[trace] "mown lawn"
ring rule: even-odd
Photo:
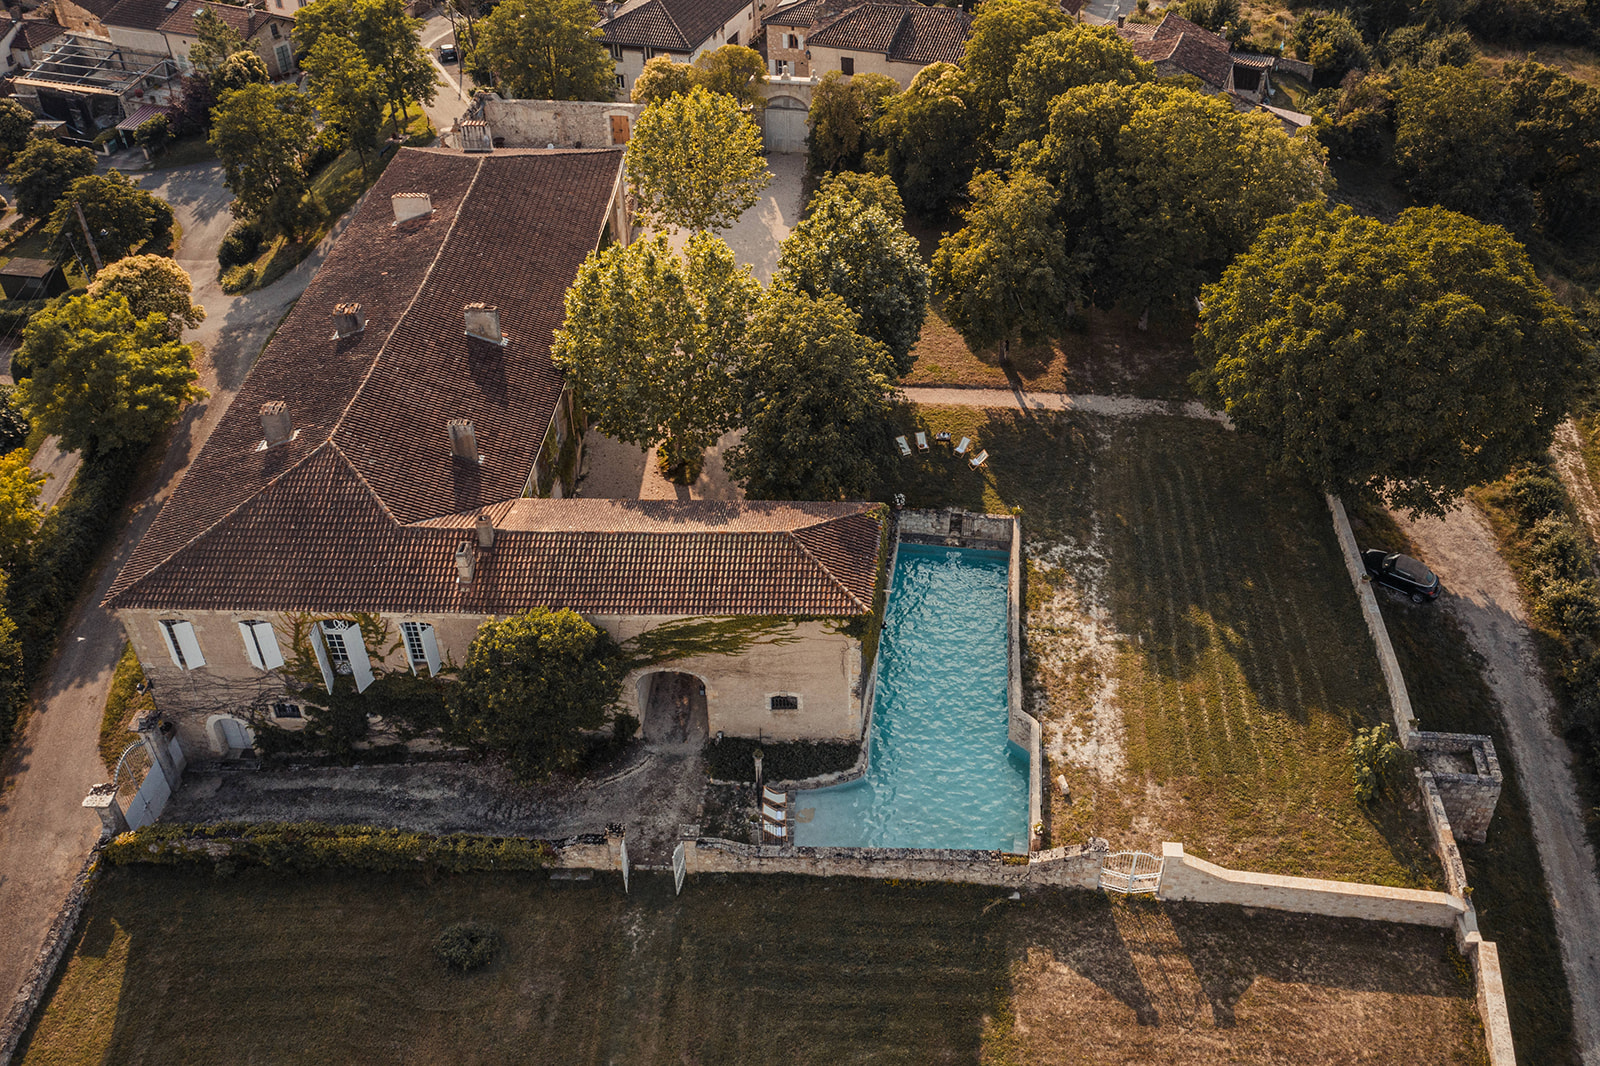
[[[1266,475],[1264,459],[1250,440],[1210,422],[1162,416],[1129,419],[930,407],[914,413],[930,431],[947,430],[992,453],[980,472],[944,452],[902,460],[899,485],[911,506],[958,505],[1002,514],[1020,507],[1029,548],[1026,699],[1047,725],[1047,782],[1066,776],[1068,797],[1052,788],[1049,832],[1055,845],[1104,836],[1114,847],[1156,851],[1163,840],[1181,841],[1194,853],[1235,868],[1395,885],[1438,887],[1440,876],[1412,789],[1402,781],[1401,799],[1363,809],[1353,797],[1349,743],[1355,729],[1387,720],[1387,697],[1322,498],[1300,484]]]
[[[608,874],[586,883],[552,882],[538,875],[346,876],[251,872],[224,879],[164,867],[107,870],[65,971],[21,1060],[26,1064],[344,1063],[967,1063],[1482,1062],[1482,1042],[1468,978],[1445,931],[1316,919],[1223,907],[1113,903],[1092,892],[1043,893],[1014,903],[996,889],[836,879],[692,876],[679,897],[663,875],[636,875],[631,896]],[[468,918],[494,923],[502,934],[502,954],[487,970],[465,976],[445,971],[429,948],[442,927]]]

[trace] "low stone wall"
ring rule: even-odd
[[[838,876],[984,884],[1005,887],[1049,886],[1094,889],[1098,883],[1101,852],[1083,846],[1038,852],[1026,857],[995,851],[968,851],[929,849],[800,847],[750,845],[716,838],[683,840],[687,873],[777,873],[827,877]]]
[[[903,509],[897,513],[898,537],[905,542],[982,550],[1009,550],[1013,543],[1016,521],[1012,516],[981,514],[953,508],[937,510]]]
[[[503,99],[492,93],[480,93],[468,113],[488,123],[491,136],[508,148],[543,148],[549,146],[572,148],[614,146],[611,117],[624,116],[630,132],[644,106],[623,101],[610,102]]]
[[[48,931],[40,952],[0,1025],[0,1066],[9,1066],[24,1035],[27,1031],[62,963],[75,934],[98,872],[97,848],[91,851]]]
[[[1020,517],[1013,517],[1010,550],[1008,609],[1008,739],[1027,753],[1029,764],[1029,806],[1028,829],[1029,851],[1037,851],[1042,845],[1042,731],[1040,722],[1022,710],[1022,653],[1020,615],[1021,611],[1022,533]]]
[[[1186,854],[1181,843],[1163,843],[1160,898],[1209,903],[1231,904],[1329,916],[1450,928],[1468,911],[1464,901],[1448,893],[1230,870]]]
[[[1414,711],[1369,578],[1367,574],[1346,512],[1340,500],[1330,495],[1325,498],[1332,514],[1335,532],[1354,586],[1363,617],[1374,644],[1389,695],[1396,734],[1403,746],[1410,747],[1409,738],[1418,731]]]

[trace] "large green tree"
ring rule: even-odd
[[[1132,84],[1155,81],[1155,66],[1139,59],[1128,42],[1119,37],[1111,27],[1078,24],[1034,38],[1025,45],[1013,68],[1001,147],[1026,159],[1036,152],[1048,129],[1050,113],[1056,98],[1074,87],[1099,83]]]
[[[1119,85],[1104,83],[1073,88],[1056,100],[1043,149],[1030,166],[1058,191],[1061,219],[1073,254],[1086,256],[1091,266],[1087,279],[1089,295],[1101,306],[1122,302],[1139,311],[1187,304],[1250,244],[1267,220],[1303,202],[1322,199],[1330,182],[1319,145],[1309,136],[1290,137],[1271,115],[1239,113],[1222,98],[1164,84]]]
[[[778,283],[763,298],[750,326],[751,349],[742,374],[743,438],[724,458],[730,474],[744,481],[746,496],[755,499],[826,500],[867,497],[880,482],[895,453],[890,418],[894,400],[890,378],[893,368],[884,346],[859,332],[857,316],[838,297],[828,293],[815,297]]]
[[[8,180],[15,192],[19,212],[31,219],[47,218],[69,186],[80,178],[95,174],[94,153],[86,148],[68,146],[52,138],[32,138],[13,158],[8,170]]]
[[[765,61],[758,52],[745,46],[728,44],[700,54],[693,62],[693,81],[710,92],[728,95],[738,100],[742,106],[759,113],[766,106],[766,98],[761,90],[767,79]]]
[[[835,294],[860,318],[859,332],[883,344],[891,357],[890,371],[897,377],[909,371],[926,313],[929,275],[915,239],[880,206],[856,199],[846,186],[834,184],[813,200],[809,212],[781,244],[774,284],[790,287],[813,297]]]
[[[193,18],[197,38],[190,46],[188,57],[190,62],[201,76],[208,77],[215,74],[231,56],[241,52],[255,53],[253,44],[244,40],[231,26],[206,8],[200,7]]]
[[[323,35],[301,64],[308,74],[308,86],[313,104],[325,123],[338,132],[344,144],[358,153],[365,174],[369,173],[369,159],[382,126],[384,101],[382,85],[360,48],[348,39],[332,35]]]
[[[43,475],[34,473],[30,466],[30,456],[27,449],[20,448],[0,456],[0,569],[11,574],[25,555],[29,544],[43,516],[37,505],[44,479]]]
[[[1527,61],[1503,67],[1504,92],[1514,135],[1507,167],[1527,189],[1534,216],[1551,236],[1591,233],[1600,217],[1600,90],[1546,65]]]
[[[1496,197],[1504,185],[1508,148],[1513,134],[1508,103],[1496,84],[1476,68],[1443,66],[1428,70],[1410,70],[1401,78],[1396,103],[1394,157],[1414,198],[1424,203],[1435,203],[1483,218],[1494,213]]]
[[[171,205],[136,186],[121,173],[93,174],[75,180],[67,189],[51,214],[47,229],[63,248],[67,240],[82,247],[83,234],[78,215],[79,207],[103,263],[109,264],[130,254],[134,248],[170,232],[174,217]]]
[[[405,126],[411,102],[431,103],[437,93],[437,74],[426,49],[419,42],[423,21],[407,15],[404,0],[315,0],[297,12],[293,36],[298,55],[309,56],[324,36],[337,35],[352,41],[361,51],[380,86],[385,103],[398,128]]]
[[[978,156],[982,124],[964,71],[949,63],[933,63],[918,72],[907,89],[891,99],[876,128],[886,147],[888,168],[908,209],[923,215],[938,215],[946,211],[951,201],[966,188]]]
[[[90,298],[101,299],[115,293],[125,298],[134,317],[140,320],[157,311],[167,316],[169,335],[176,338],[185,326],[196,327],[206,318],[205,308],[191,303],[192,283],[189,274],[170,257],[150,254],[127,257],[111,264],[97,274],[88,291]]]
[[[655,228],[701,232],[726,229],[757,201],[760,192],[773,177],[766,169],[761,136],[735,98],[696,86],[687,93],[675,95],[647,107],[640,116],[628,147],[626,166],[629,189],[642,216]]]
[[[1056,0],[985,0],[978,6],[960,63],[966,74],[982,137],[989,146],[997,141],[1005,120],[1013,69],[1024,50],[1034,39],[1068,28],[1071,19]]]
[[[209,140],[224,166],[225,184],[235,194],[237,216],[255,221],[272,221],[275,207],[289,201],[298,202],[309,188],[303,161],[317,131],[307,113],[307,99],[292,86],[251,85],[224,95],[213,110],[213,124]]]
[[[855,170],[867,165],[873,153],[883,150],[875,127],[889,100],[900,92],[898,83],[886,75],[865,72],[847,78],[838,71],[828,71],[814,89],[809,112],[808,168],[815,174]]]
[[[735,381],[747,345],[746,324],[761,291],[748,268],[738,266],[726,244],[707,234],[692,235],[681,259],[661,235],[625,246],[613,245],[588,257],[565,298],[566,322],[556,334],[552,358],[575,382],[600,431],[641,448],[659,446],[664,473],[683,484],[695,480],[707,448],[738,423],[739,407]]]
[[[502,0],[478,26],[479,46],[475,61],[493,71],[502,95],[518,98],[561,100],[611,100],[616,93],[616,69],[596,27],[595,9],[589,0]]]
[[[26,146],[31,135],[36,116],[11,96],[0,100],[0,168],[8,167],[16,154]]]
[[[696,83],[694,66],[690,64],[677,62],[670,56],[655,56],[645,63],[641,73],[635,80],[630,96],[632,102],[647,105],[657,103],[673,96],[689,92]]]
[[[1437,207],[1408,209],[1392,226],[1340,208],[1309,204],[1267,226],[1250,250],[1206,291],[1195,351],[1207,368],[1194,377],[1202,396],[1244,430],[1262,436],[1274,465],[1336,495],[1367,491],[1414,513],[1441,513],[1470,486],[1506,474],[1516,463],[1545,452],[1578,380],[1590,373],[1592,346],[1584,331],[1537,277],[1522,247],[1503,230]]]
[[[171,339],[166,315],[157,312],[137,320],[124,297],[114,293],[100,299],[82,295],[36,313],[24,331],[18,357],[32,367],[32,375],[18,386],[17,396],[35,426],[61,437],[63,449],[77,451],[91,459],[105,451],[145,444],[175,419],[183,404],[206,395],[198,386],[190,346]]]
[[[964,227],[943,239],[933,259],[933,297],[949,321],[975,351],[998,346],[1007,362],[1012,339],[1031,345],[1051,339],[1062,331],[1084,296],[1085,256],[1069,254],[1067,237],[1056,214],[1056,192],[1043,177],[1022,170],[1006,181],[989,172],[974,179]]]
[[[577,765],[585,749],[584,733],[603,727],[616,704],[627,670],[614,639],[572,611],[537,608],[505,618],[492,618],[481,625],[457,680],[447,691],[453,733],[473,744],[505,757],[508,768],[518,778],[529,782]]]

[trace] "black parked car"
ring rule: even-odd
[[[458,58],[458,49],[453,45],[441,45],[438,50],[439,59],[441,63],[448,64],[456,62]]]
[[[1412,602],[1419,603],[1435,600],[1440,595],[1441,585],[1437,575],[1418,560],[1402,554],[1389,552],[1383,549],[1369,549],[1362,552],[1365,568],[1374,580],[1410,596]]]

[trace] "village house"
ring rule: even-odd
[[[701,54],[731,44],[750,44],[758,25],[753,0],[630,0],[626,3],[606,3],[599,29],[616,65],[617,96],[626,100],[646,62],[660,55],[682,63],[691,63]]]
[[[1272,94],[1270,75],[1274,70],[1285,69],[1309,80],[1311,73],[1310,65],[1279,57],[1233,52],[1223,37],[1179,16],[1168,14],[1156,25],[1127,23],[1120,17],[1115,31],[1128,42],[1139,58],[1154,64],[1159,76],[1193,75],[1214,92],[1228,94],[1244,104],[1260,105]]]
[[[132,51],[150,54],[164,53],[173,59],[182,74],[193,72],[188,50],[200,39],[195,20],[204,11],[231,27],[244,41],[253,43],[274,81],[294,74],[293,9],[274,10],[198,0],[121,0],[101,17],[107,36],[114,45]]]
[[[34,65],[44,46],[64,34],[65,28],[54,22],[42,19],[23,18],[12,20],[0,34],[0,54],[3,58],[5,74],[26,70]]]
[[[760,638],[736,654],[713,654],[697,644],[627,680],[622,702],[654,734],[664,706],[679,737],[718,733],[783,738],[860,738],[863,725],[863,640],[871,640],[886,542],[882,509],[870,504],[742,503],[573,499],[586,420],[549,354],[567,289],[588,252],[630,238],[620,149],[468,151],[402,148],[363,202],[107,594],[189,759],[239,756],[264,720],[293,729],[303,721],[302,693],[346,684],[363,693],[387,671],[435,675],[463,661],[482,621],[539,606],[574,609],[621,640],[679,619],[735,619]]]

